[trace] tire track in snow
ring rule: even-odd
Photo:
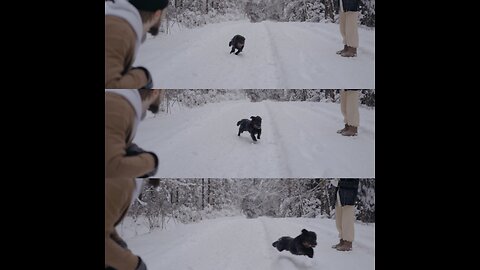
[[[272,63],[272,67],[275,69],[275,73],[278,81],[277,84],[278,87],[275,88],[287,88],[288,84],[286,80],[287,76],[285,76],[285,71],[283,68],[284,63],[282,62],[280,57],[279,56],[278,50],[276,45],[275,40],[272,35],[271,31],[268,25],[269,21],[265,21],[261,22],[264,28],[267,35],[267,37],[266,41],[270,50],[270,59]]]
[[[278,125],[276,117],[276,115],[272,113],[272,109],[270,108],[269,103],[271,101],[263,101],[265,107],[268,114],[268,119],[271,119],[271,127],[273,128],[272,137],[275,136],[277,144],[280,148],[282,150],[278,151],[277,149],[277,156],[280,157],[288,157],[288,153],[286,148],[284,145],[285,140],[282,139],[282,134],[283,133],[279,132]],[[289,166],[288,159],[286,158],[280,158],[279,161],[281,164],[280,163],[280,167],[285,168],[285,169],[287,173],[281,176],[284,178],[292,177],[292,172],[290,167]]]

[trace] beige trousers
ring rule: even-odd
[[[341,90],[340,94],[341,104],[341,111],[344,118],[344,123],[349,125],[352,126],[358,127],[359,125],[359,91],[349,91]]]
[[[343,40],[343,44],[344,44],[351,47],[358,48],[359,43],[358,30],[358,12],[352,12],[350,11],[346,12],[340,11],[339,14],[340,28],[340,32],[342,36]]]
[[[354,238],[354,227],[355,213],[355,209],[353,205],[344,206],[342,207],[340,203],[339,199],[337,199],[337,204],[335,209],[336,222],[336,226],[339,233],[339,238],[349,242],[353,242]]]

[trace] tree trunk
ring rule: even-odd
[[[306,8],[307,8],[306,5],[306,1],[304,0],[303,2],[303,6],[301,10],[301,22],[305,22],[306,20],[307,15],[305,14],[307,13]]]
[[[326,209],[327,217],[331,218],[331,214],[330,209],[331,209],[330,196],[328,192],[328,183],[325,187],[324,191],[326,198]]]
[[[331,22],[334,22],[334,6],[332,0],[324,0],[325,10],[325,19],[327,19],[329,18]]]
[[[202,211],[204,208],[204,188],[205,184],[204,182],[204,178],[202,178]]]
[[[210,177],[208,180],[207,187],[207,203],[210,204],[211,202],[210,198],[211,190],[210,185],[211,187],[211,183],[210,179],[211,181]]]

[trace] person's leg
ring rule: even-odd
[[[359,47],[358,26],[358,12],[345,12],[345,37],[344,39],[346,44],[348,48],[348,50],[343,52],[341,56],[347,57],[351,57],[356,56],[358,45]]]
[[[354,240],[354,231],[355,211],[355,207],[352,205],[342,206],[342,225],[341,223],[342,231],[342,239],[344,240],[343,244],[337,247],[337,250],[342,251],[348,251],[352,249],[352,243]]]
[[[346,48],[347,44],[346,46],[346,19],[345,12],[344,12],[340,10],[339,13],[339,22],[340,32],[342,37],[342,41],[344,45],[344,47],[343,49],[336,52],[338,54],[340,54],[344,52]]]
[[[359,121],[359,91],[345,91],[346,107],[346,124],[348,125],[348,129],[343,132],[342,131],[342,135],[347,136],[353,136],[357,135],[358,131]]]
[[[340,204],[338,198],[336,204],[335,209],[335,216],[336,226],[337,230],[339,233],[340,242],[337,244],[332,246],[332,248],[336,248],[341,245],[343,244],[342,229],[342,216],[343,216],[342,212],[342,208]]]
[[[340,90],[341,111],[341,112],[343,116],[345,126],[344,128],[337,131],[337,133],[341,133],[345,131],[347,128],[348,127],[347,122],[347,117],[346,119],[347,113],[347,108],[346,91],[344,90]]]

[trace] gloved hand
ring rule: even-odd
[[[154,159],[155,165],[154,169],[150,172],[142,176],[139,176],[139,178],[147,178],[152,176],[156,174],[158,168],[159,162],[158,158],[156,154],[152,152],[148,152],[139,147],[134,143],[132,143],[126,150],[126,156],[133,156],[138,155],[143,153],[147,153],[152,155]]]
[[[138,262],[136,270],[147,270],[146,264],[144,263],[142,259],[138,256]]]
[[[147,152],[144,150],[134,143],[132,143],[126,150],[126,156],[135,156]]]
[[[117,238],[113,238],[113,240],[123,248],[126,249],[128,249],[127,243],[121,239]]]
[[[131,69],[139,69],[143,70],[147,78],[147,84],[139,89],[152,89],[153,87],[153,81],[150,72],[144,67],[140,66],[138,67],[134,67]]]
[[[154,159],[155,165],[154,169],[149,173],[146,174],[138,178],[148,178],[153,176],[157,173],[159,162],[158,158],[156,154],[152,152],[145,152],[150,154],[152,155]]]

